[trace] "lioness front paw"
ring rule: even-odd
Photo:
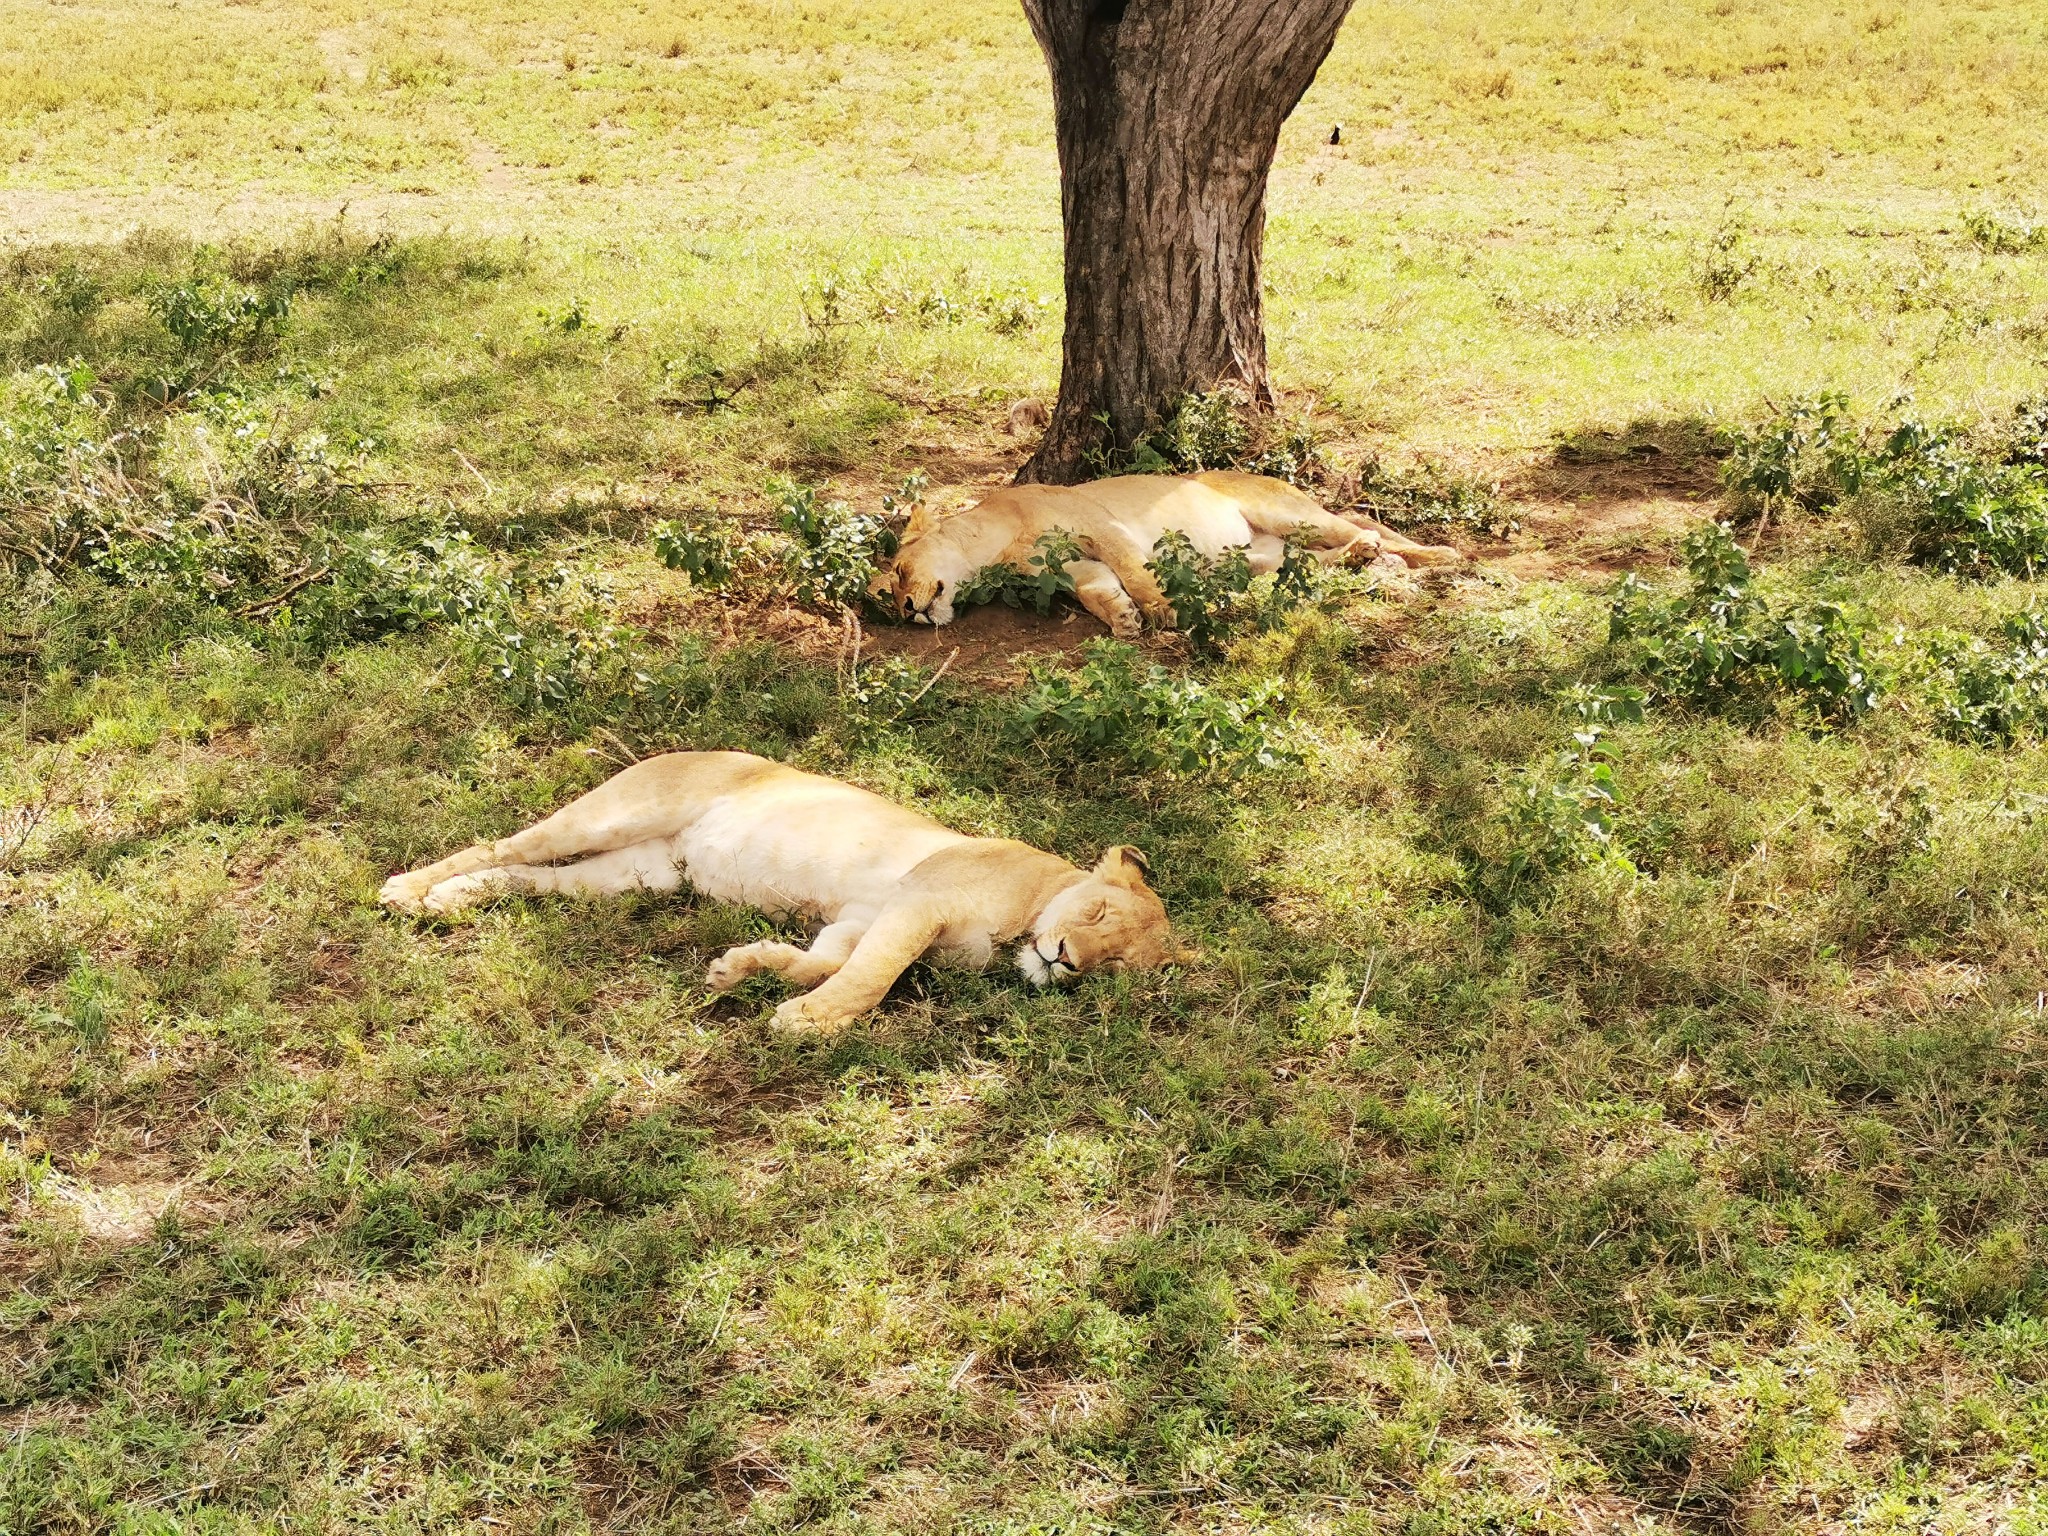
[[[705,981],[707,988],[716,992],[726,992],[737,986],[760,969],[758,962],[742,946],[730,949],[707,966]]]
[[[431,887],[416,871],[389,876],[380,889],[379,904],[398,911],[415,912],[421,910],[423,901]]]

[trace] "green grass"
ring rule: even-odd
[[[1361,7],[1286,140],[1274,194],[1270,316],[1281,381],[1341,456],[1426,457],[1497,479],[1530,531],[1408,599],[1346,588],[1212,661],[1158,658],[1230,699],[1281,682],[1289,762],[1227,781],[1143,770],[1021,721],[1022,668],[971,656],[913,705],[851,677],[829,621],[794,617],[756,566],[730,595],[697,592],[653,557],[653,523],[726,511],[761,526],[772,472],[832,482],[863,505],[921,468],[946,499],[1015,460],[1003,413],[1056,373],[1057,210],[1039,62],[1011,10],[766,5],[677,14],[229,5],[35,7],[0,3],[0,450],[0,1238],[0,1530],[1598,1531],[2048,1531],[2048,1165],[2042,1160],[2048,757],[1945,738],[1924,637],[1994,636],[2039,590],[1872,560],[1846,518],[1781,512],[1755,559],[1772,613],[1838,604],[1888,685],[1872,711],[1833,722],[1782,695],[1676,699],[1607,628],[1614,551],[1659,582],[1708,471],[1700,428],[1821,387],[1981,425],[2042,392],[2048,301],[2040,18],[2025,7]],[[1136,842],[1201,962],[1032,995],[1010,976],[915,969],[879,1015],[829,1042],[773,1034],[771,983],[709,1000],[701,966],[763,919],[696,900],[508,901],[446,925],[392,920],[372,900],[385,873],[527,822],[640,753],[678,745],[766,751],[1078,859]],[[1584,836],[1574,687],[1651,686],[1646,719],[1604,728],[1612,847]],[[74,477],[23,466],[38,409],[102,447]],[[208,335],[178,292],[214,303],[290,295],[281,320]],[[108,540],[30,559],[53,495]],[[93,377],[73,400],[32,370],[77,360]],[[347,550],[415,561],[383,586]]]

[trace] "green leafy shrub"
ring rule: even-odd
[[[1094,466],[1098,473],[1189,474],[1207,470],[1234,469],[1277,477],[1297,484],[1319,477],[1326,465],[1318,434],[1306,420],[1284,425],[1255,409],[1250,395],[1238,386],[1226,385],[1212,391],[1182,396],[1162,422],[1135,440],[1127,455],[1097,456]]]
[[[1251,403],[1248,395],[1236,388],[1222,388],[1206,393],[1186,395],[1179,400],[1165,421],[1135,442],[1129,467],[1132,473],[1186,473],[1236,467],[1253,447],[1253,428],[1247,417]]]
[[[509,615],[482,612],[463,624],[461,632],[474,659],[497,682],[514,707],[529,710],[590,702],[612,695],[644,692],[655,686],[656,678],[644,666],[632,632],[607,620],[593,602],[566,614],[530,617],[523,623]]]
[[[771,488],[779,503],[779,525],[793,540],[785,561],[799,602],[830,609],[863,607],[879,568],[897,552],[898,538],[881,517],[856,512],[841,501],[820,502],[816,486],[782,482]]]
[[[2048,405],[2023,403],[2003,432],[1980,436],[1955,425],[1930,425],[1906,416],[1885,432],[1853,422],[1846,396],[1829,394],[1793,402],[1762,423],[1727,435],[1724,480],[1740,506],[1796,505],[1815,512],[1850,503],[1872,547],[1956,574],[2032,576],[2048,566]]]
[[[2007,464],[2027,464],[2048,467],[2048,398],[2019,403],[2014,409],[2008,428],[2004,459]]]
[[[281,331],[291,311],[292,295],[288,286],[269,287],[258,291],[209,275],[156,286],[146,296],[150,311],[187,353],[242,354],[251,352]]]
[[[1660,597],[1630,573],[1621,583],[1611,606],[1610,638],[1633,644],[1636,664],[1662,694],[1710,709],[1754,707],[1776,696],[1791,696],[1828,721],[1852,717],[1873,708],[1882,690],[1863,654],[1864,626],[1839,605],[1820,601],[1775,609],[1755,587],[1749,562],[1725,524],[1708,524],[1687,537],[1682,547],[1689,578],[1687,589],[1674,598]]]
[[[1005,562],[985,566],[959,587],[955,600],[956,609],[996,601],[1011,607],[1030,606],[1040,615],[1048,615],[1058,596],[1074,594],[1075,585],[1066,565],[1082,557],[1081,545],[1067,530],[1054,528],[1039,536],[1023,571]]]
[[[0,493],[15,498],[48,489],[83,462],[95,461],[104,453],[105,405],[94,394],[97,377],[79,361],[62,366],[44,365],[12,376],[0,385]]]
[[[686,573],[694,586],[713,590],[724,586],[732,579],[740,552],[741,538],[739,528],[725,520],[702,520],[691,522],[666,519],[657,522],[652,531],[654,550],[665,566]]]
[[[495,625],[508,622],[517,598],[515,583],[490,560],[465,531],[446,531],[408,541],[383,528],[343,534],[320,553],[324,576],[276,606],[274,624],[319,650],[440,625],[462,625],[488,619]]]
[[[1906,422],[1887,441],[1880,482],[1885,493],[1900,505],[1910,558],[1956,574],[1986,575],[2000,572],[2031,577],[2048,567],[2048,471],[2034,462],[2001,463],[1983,454],[1960,431]]]
[[[1136,649],[1114,641],[1096,641],[1088,647],[1085,664],[1073,674],[1044,663],[1033,669],[1033,687],[1019,708],[1020,721],[1036,734],[1060,734],[1090,757],[1120,757],[1138,768],[1180,774],[1205,772],[1230,775],[1295,760],[1275,738],[1286,695],[1278,681],[1265,678],[1235,697],[1195,680],[1177,678],[1156,664],[1143,665]]]
[[[325,576],[276,608],[269,623],[283,635],[322,651],[391,634],[445,628],[459,637],[472,662],[496,681],[514,707],[530,710],[574,704],[587,699],[648,691],[656,681],[631,632],[608,619],[609,592],[562,562],[533,566],[491,558],[466,531],[449,529],[403,544],[382,529],[344,535],[327,551]]]
[[[1928,691],[1942,732],[1953,739],[1986,743],[2007,743],[2048,730],[2048,612],[2033,608],[2005,621],[1997,641],[1944,633],[1929,637]]]
[[[2048,222],[2019,212],[2000,214],[1982,210],[1965,212],[1962,221],[1966,235],[1979,249],[1989,254],[2022,254],[2048,246]]]
[[[869,731],[901,721],[930,693],[938,677],[903,656],[878,657],[855,666],[842,691],[854,727]]]
[[[1314,599],[1323,588],[1324,569],[1297,539],[1289,539],[1280,566],[1263,582],[1252,574],[1245,549],[1235,547],[1213,561],[1196,550],[1185,534],[1173,530],[1160,540],[1148,565],[1175,615],[1175,626],[1197,650],[1214,650],[1232,631],[1245,627],[1270,630],[1295,608]]]
[[[1176,629],[1197,649],[1213,648],[1232,623],[1232,612],[1239,598],[1249,590],[1252,577],[1245,551],[1238,547],[1213,560],[1200,554],[1185,533],[1172,529],[1159,540],[1147,566],[1174,612]]]
[[[1349,502],[1401,531],[1429,527],[1463,528],[1487,537],[1504,538],[1519,530],[1520,523],[1502,499],[1499,482],[1459,474],[1428,460],[1408,469],[1394,468],[1374,454],[1358,470],[1348,498]]]
[[[1568,865],[1608,861],[1631,873],[1634,868],[1618,841],[1613,815],[1620,798],[1605,737],[1618,724],[1640,724],[1644,717],[1644,695],[1633,686],[1601,689],[1581,684],[1566,693],[1565,700],[1575,716],[1571,746],[1560,752],[1550,776],[1523,778],[1510,802],[1515,845],[1505,872],[1510,888],[1536,875],[1547,874]]]
[[[1763,423],[1724,435],[1727,454],[1721,469],[1722,481],[1739,505],[1758,510],[1791,501],[1814,511],[1831,506],[1860,489],[1873,467],[1859,427],[1852,421],[1848,397],[1836,391],[1793,400]]]
[[[569,334],[577,333],[589,328],[593,324],[581,297],[573,297],[568,305],[562,309],[541,308],[536,313],[543,328]]]
[[[123,457],[133,452],[133,439],[114,425],[106,403],[97,395],[95,374],[78,362],[61,366],[43,366],[0,380],[0,559],[17,568],[26,565],[52,569],[88,556],[106,527],[132,515],[133,489],[122,471]]]

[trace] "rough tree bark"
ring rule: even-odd
[[[1184,394],[1235,382],[1259,405],[1272,405],[1263,328],[1261,277],[1266,185],[1281,126],[1326,58],[1352,0],[1021,0],[1050,68],[1062,186],[1066,309],[1060,394],[1046,435],[1018,479],[1066,484],[1083,476],[1091,450],[1127,447]]]

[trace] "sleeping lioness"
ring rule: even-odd
[[[1170,628],[1174,613],[1147,566],[1162,535],[1182,531],[1198,552],[1210,558],[1241,547],[1254,574],[1279,567],[1289,538],[1298,539],[1323,563],[1446,564],[1463,559],[1455,548],[1420,545],[1374,522],[1345,520],[1326,511],[1300,490],[1281,480],[1229,470],[1189,475],[1122,476],[1069,487],[1026,485],[1001,488],[967,511],[941,519],[921,508],[912,518],[886,579],[899,613],[915,621],[941,626],[953,621],[957,593],[978,571],[1002,563],[1024,569],[1040,537],[1056,529],[1072,534],[1087,558],[1066,562],[1078,601],[1122,639],[1135,638],[1146,618]]]
[[[1132,847],[1111,847],[1090,872],[1016,841],[966,836],[861,789],[740,752],[680,752],[641,761],[527,830],[386,880],[379,899],[395,909],[443,914],[506,890],[603,895],[638,889],[670,891],[684,881],[707,896],[825,920],[809,950],[770,940],[733,947],[709,966],[706,983],[723,992],[764,968],[816,989],[781,1004],[776,1024],[833,1028],[877,1005],[906,967],[929,951],[980,967],[999,945],[1022,938],[1016,963],[1037,986],[1094,969],[1155,968],[1176,955],[1163,905],[1146,883],[1147,863]]]

